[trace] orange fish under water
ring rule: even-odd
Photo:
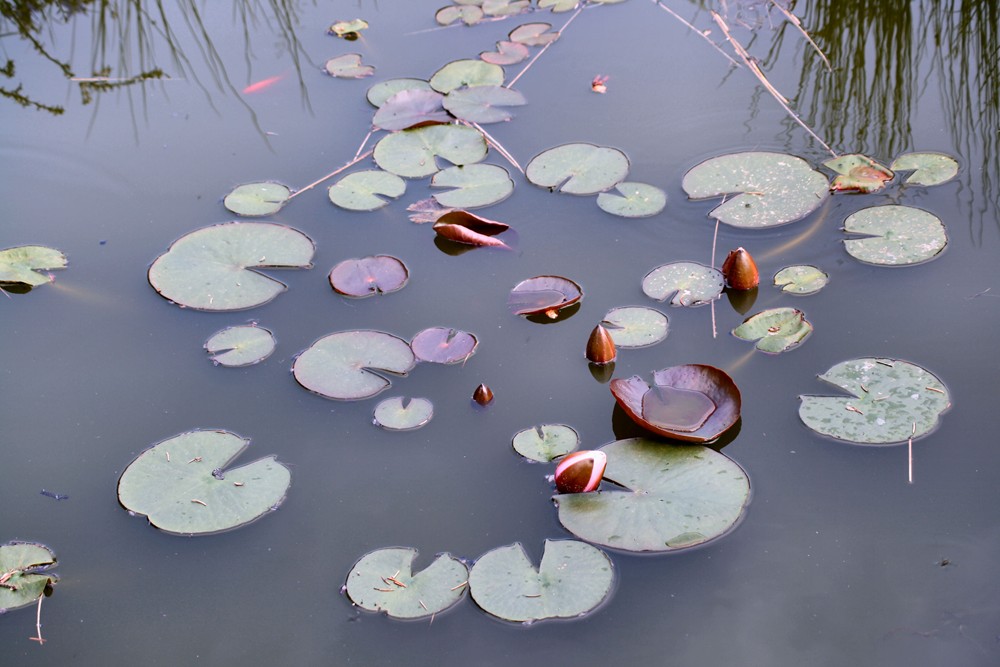
[[[276,75],[251,84],[242,90],[242,94],[249,94],[261,91],[267,88],[282,79],[284,75]]]

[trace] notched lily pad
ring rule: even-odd
[[[272,182],[261,182],[241,185],[237,187],[224,198],[223,203],[226,208],[237,215],[246,216],[261,216],[272,215],[281,209],[291,195],[290,189],[281,184]]]
[[[621,196],[605,192],[598,194],[597,203],[600,208],[608,213],[622,217],[635,218],[652,216],[661,212],[666,204],[666,193],[659,188],[645,183],[629,182],[623,182],[614,186]]]
[[[721,272],[713,268],[694,262],[673,262],[655,268],[644,277],[642,283],[642,290],[649,297],[659,301],[670,299],[670,306],[699,306],[704,305],[718,298],[724,289],[725,281]]]
[[[456,166],[438,172],[432,179],[431,188],[454,188],[447,191],[434,194],[433,198],[443,207],[468,209],[492,205],[505,199],[514,191],[514,183],[509,174],[504,168],[490,164],[473,164],[465,166]]]
[[[601,323],[610,335],[616,347],[621,348],[640,348],[650,346],[660,342],[666,338],[668,333],[668,317],[656,309],[634,306],[613,308],[607,313]]]
[[[326,72],[332,76],[339,78],[349,78],[358,79],[374,75],[375,67],[362,64],[362,55],[354,53],[349,53],[329,59],[325,65]]]
[[[374,371],[384,371],[403,376],[415,366],[415,358],[409,344],[401,338],[387,333],[369,330],[354,330],[332,333],[319,339],[297,357],[292,368],[296,381],[305,388],[327,398],[343,400],[357,400],[372,397],[392,385],[390,381]]]
[[[508,36],[511,42],[522,44],[526,46],[543,46],[559,38],[559,33],[555,32],[550,32],[551,24],[542,22],[535,23],[527,23],[520,26],[511,31]]]
[[[526,59],[529,55],[529,51],[526,45],[511,41],[498,41],[496,51],[480,53],[480,59],[489,63],[502,66],[516,64]]]
[[[883,205],[864,209],[853,214],[845,220],[844,229],[846,233],[863,235],[867,238],[844,240],[845,248],[850,255],[863,262],[887,266],[903,266],[921,263],[936,258],[947,244],[947,235],[944,225],[935,215],[921,209],[899,205]]]
[[[629,169],[629,162],[625,154],[614,148],[602,147],[584,143],[572,143],[548,149],[533,158],[526,167],[525,176],[533,184],[566,193],[581,195],[595,194],[610,189],[625,179]]]
[[[814,266],[808,265],[794,265],[780,270],[774,277],[774,285],[782,288],[783,292],[800,295],[814,294],[822,289],[829,281],[829,275]]]
[[[388,255],[378,255],[369,257],[348,259],[337,264],[331,271],[329,278],[332,287],[337,293],[347,296],[361,298],[379,294],[390,293],[403,288],[408,283],[408,271],[403,261]]]
[[[510,229],[508,225],[504,223],[480,217],[463,210],[449,210],[436,218],[433,228],[438,235],[446,239],[459,243],[477,246],[487,246],[509,248],[507,244],[496,236]]]
[[[437,23],[443,26],[450,25],[456,21],[460,20],[467,25],[475,25],[484,19],[484,13],[482,7],[477,4],[463,4],[459,5],[449,5],[438,10],[435,15],[435,19]]]
[[[265,328],[254,325],[242,325],[228,327],[213,334],[206,342],[204,346],[207,352],[211,353],[211,360],[218,365],[230,367],[239,367],[252,365],[261,362],[270,356],[276,347],[276,343],[272,332]]]
[[[484,62],[478,59],[464,59],[448,63],[436,72],[429,81],[430,87],[444,95],[464,86],[472,87],[479,86],[502,86],[504,78],[504,71],[500,66]]]
[[[534,277],[520,282],[511,291],[508,298],[508,306],[515,315],[545,315],[553,320],[558,316],[558,311],[576,303],[582,298],[583,294],[582,290],[578,284],[564,277],[547,275]]]
[[[43,271],[64,269],[67,265],[67,258],[63,253],[50,247],[34,245],[25,245],[0,250],[0,287],[4,286],[23,285],[34,287],[50,282],[52,278],[39,272]]]
[[[891,180],[894,176],[892,171],[869,157],[859,154],[850,154],[831,159],[824,162],[824,166],[839,174],[833,180],[829,186],[832,191],[867,193],[873,193],[881,190],[885,187],[885,183]]]
[[[946,154],[931,152],[917,152],[901,155],[892,163],[891,168],[896,171],[913,171],[913,173],[905,179],[904,183],[916,185],[930,186],[942,184],[952,179],[957,175],[959,167],[958,162],[952,157]]]
[[[382,103],[373,118],[373,125],[377,128],[390,131],[404,130],[418,125],[430,123],[448,123],[453,119],[443,106],[444,97],[438,92],[428,89],[415,88],[402,90],[394,94]]]
[[[474,334],[452,328],[440,327],[431,327],[416,334],[411,342],[411,347],[417,359],[424,362],[447,364],[463,363],[474,354],[478,344],[478,340]]]
[[[382,196],[395,199],[405,193],[406,186],[405,181],[395,174],[379,170],[365,170],[347,175],[329,188],[328,195],[332,203],[342,208],[357,211],[371,211],[381,208],[390,202]]]
[[[382,169],[407,178],[421,178],[435,173],[439,168],[435,157],[440,157],[455,165],[466,165],[481,161],[487,155],[487,145],[484,137],[474,128],[456,125],[432,125],[389,134],[376,144],[373,155],[375,161]]]
[[[415,430],[427,424],[433,416],[433,406],[430,400],[420,398],[391,397],[379,402],[375,408],[373,416],[373,423],[388,430],[401,431]]]
[[[424,570],[413,573],[413,562],[417,555],[417,549],[395,547],[379,549],[364,556],[353,567],[347,577],[346,593],[354,604],[369,611],[382,612],[393,618],[410,619],[429,617],[444,611],[459,601],[465,593],[468,571],[464,563],[449,554],[441,554]]]
[[[429,84],[426,80],[411,78],[398,78],[391,79],[374,84],[368,89],[366,97],[371,105],[380,108],[392,97],[399,92],[406,90],[415,90],[432,91]]]
[[[494,86],[481,85],[454,89],[445,96],[442,102],[444,108],[457,118],[471,122],[484,124],[509,121],[513,115],[504,107],[519,106],[526,104],[524,96],[518,91],[506,88],[499,85]]]
[[[567,12],[573,10],[580,4],[580,0],[538,0],[538,9],[549,9],[554,13]]]
[[[756,314],[747,319],[738,327],[732,330],[733,335],[743,340],[756,341],[756,349],[768,353],[777,354],[799,346],[810,335],[813,329],[812,324],[806,320],[803,313],[797,309],[784,307],[769,309]]]
[[[547,463],[576,450],[579,445],[580,440],[578,432],[570,426],[562,424],[544,424],[530,428],[521,430],[513,437],[512,446],[518,454],[530,460],[543,463]]]
[[[50,549],[42,544],[16,541],[12,541],[0,547],[0,614],[33,604],[45,593],[46,587],[58,580],[57,575],[48,571],[56,565],[56,557]]]

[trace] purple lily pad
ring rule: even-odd
[[[558,276],[547,275],[530,278],[519,283],[512,289],[508,298],[508,305],[512,312],[518,315],[538,315],[543,314],[554,319],[558,316],[558,311],[576,303],[582,298],[583,294],[582,290],[578,284],[566,278]]]
[[[671,431],[692,432],[700,428],[716,409],[715,403],[705,394],[697,390],[655,385],[642,396],[641,411],[643,419],[656,426]]]
[[[449,364],[463,362],[474,354],[479,341],[473,334],[451,328],[441,327],[433,327],[424,330],[415,335],[411,342],[411,348],[418,360],[427,362]]]
[[[377,255],[368,257],[348,259],[339,263],[332,269],[329,278],[332,287],[337,293],[353,297],[362,298],[377,294],[393,292],[402,288],[408,282],[408,270],[401,260],[387,255]]]

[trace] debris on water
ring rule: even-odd
[[[42,489],[40,494],[54,499],[58,501],[70,499],[68,494],[61,494],[46,490],[47,489]]]

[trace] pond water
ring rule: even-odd
[[[479,213],[515,227],[515,249],[442,253],[429,226],[410,223],[405,206],[430,195],[426,180],[409,181],[404,197],[371,214],[334,208],[320,185],[265,219],[301,229],[317,243],[313,270],[273,272],[289,289],[264,307],[215,314],[176,307],[150,289],[145,272],[174,240],[195,229],[233,219],[221,199],[238,184],[272,179],[299,189],[352,160],[371,125],[370,84],[395,77],[427,78],[452,59],[474,58],[528,19],[562,26],[572,14],[544,12],[471,26],[436,29],[434,13],[445,1],[181,3],[161,8],[123,1],[102,17],[90,4],[66,17],[40,18],[36,38],[81,77],[107,63],[117,78],[161,68],[166,78],[100,92],[83,105],[79,86],[4,23],[3,50],[17,72],[0,83],[42,103],[64,107],[61,116],[3,101],[0,247],[42,244],[65,252],[70,266],[27,294],[0,295],[0,364],[5,398],[0,405],[0,540],[40,541],[56,551],[60,581],[41,609],[45,646],[36,643],[34,606],[0,617],[1,662],[11,665],[96,664],[508,665],[512,664],[993,665],[1000,661],[1000,541],[996,390],[1000,317],[998,3],[913,1],[889,11],[867,0],[817,0],[792,7],[834,65],[829,72],[803,37],[766,3],[663,2],[732,54],[708,12],[717,8],[805,122],[838,153],[861,152],[887,164],[906,151],[939,151],[959,160],[958,178],[937,187],[900,187],[900,176],[879,194],[834,196],[800,222],[764,230],[719,227],[715,263],[740,245],[755,255],[762,279],[753,308],[739,313],[725,296],[712,307],[672,308],[644,296],[640,281],[650,269],[670,261],[713,262],[714,203],[688,200],[680,184],[686,171],[708,157],[752,149],[791,153],[818,167],[830,154],[785,113],[745,67],[738,68],[658,4],[639,0],[585,9],[516,83],[528,101],[510,122],[485,127],[522,165],[545,149],[572,141],[620,148],[630,159],[630,179],[665,189],[667,208],[649,219],[614,218],[584,198],[536,188],[492,150],[487,161],[509,169],[517,186],[512,197]],[[519,625],[496,620],[467,599],[429,621],[398,622],[354,607],[340,591],[354,562],[375,548],[413,546],[421,569],[440,551],[471,560],[517,541],[537,563],[546,539],[570,539],[552,505],[551,465],[528,464],[510,446],[514,433],[543,422],[571,424],[587,450],[640,434],[582,357],[588,334],[610,308],[627,305],[656,306],[671,318],[668,339],[648,348],[618,352],[617,379],[689,362],[714,365],[730,374],[742,392],[742,421],[721,442],[750,478],[753,498],[735,530],[698,548],[660,556],[608,550],[616,575],[609,600],[584,618]],[[292,486],[279,510],[240,530],[193,539],[164,534],[120,507],[115,492],[122,470],[147,446],[194,428],[226,429],[253,439],[246,460],[273,454],[291,469]],[[422,396],[434,402],[435,417],[420,430],[396,434],[371,425],[375,401],[335,402],[302,390],[289,372],[295,356],[327,332],[372,328],[409,338],[429,326],[455,327],[478,335],[479,350],[462,365],[421,364],[384,395]],[[798,417],[799,395],[827,393],[817,376],[841,361],[866,356],[911,360],[943,379],[954,404],[934,431],[914,441],[910,484],[907,445],[865,448],[814,434]],[[891,203],[925,208],[945,222],[949,246],[928,263],[898,268],[862,264],[844,251],[843,220],[861,208]],[[523,278],[562,274],[583,286],[583,303],[573,316],[543,325],[509,313],[506,294]],[[361,301],[333,293],[326,275],[341,259],[390,254],[407,263],[411,281],[399,292]],[[749,314],[781,305],[803,309],[816,330],[800,347],[775,357],[729,334]],[[276,333],[277,351],[261,364],[233,370],[212,365],[202,346],[212,332],[251,320]],[[779,268],[812,263],[830,274],[829,286],[808,298],[783,295],[770,281]],[[372,79],[334,79],[321,70],[326,59],[352,51],[377,68]],[[325,34],[331,22],[360,17],[372,25],[353,43]],[[469,396],[484,381],[497,397],[486,410],[473,407]],[[605,95],[590,89],[597,75],[609,76]],[[278,79],[252,93],[242,89],[272,76]]]

